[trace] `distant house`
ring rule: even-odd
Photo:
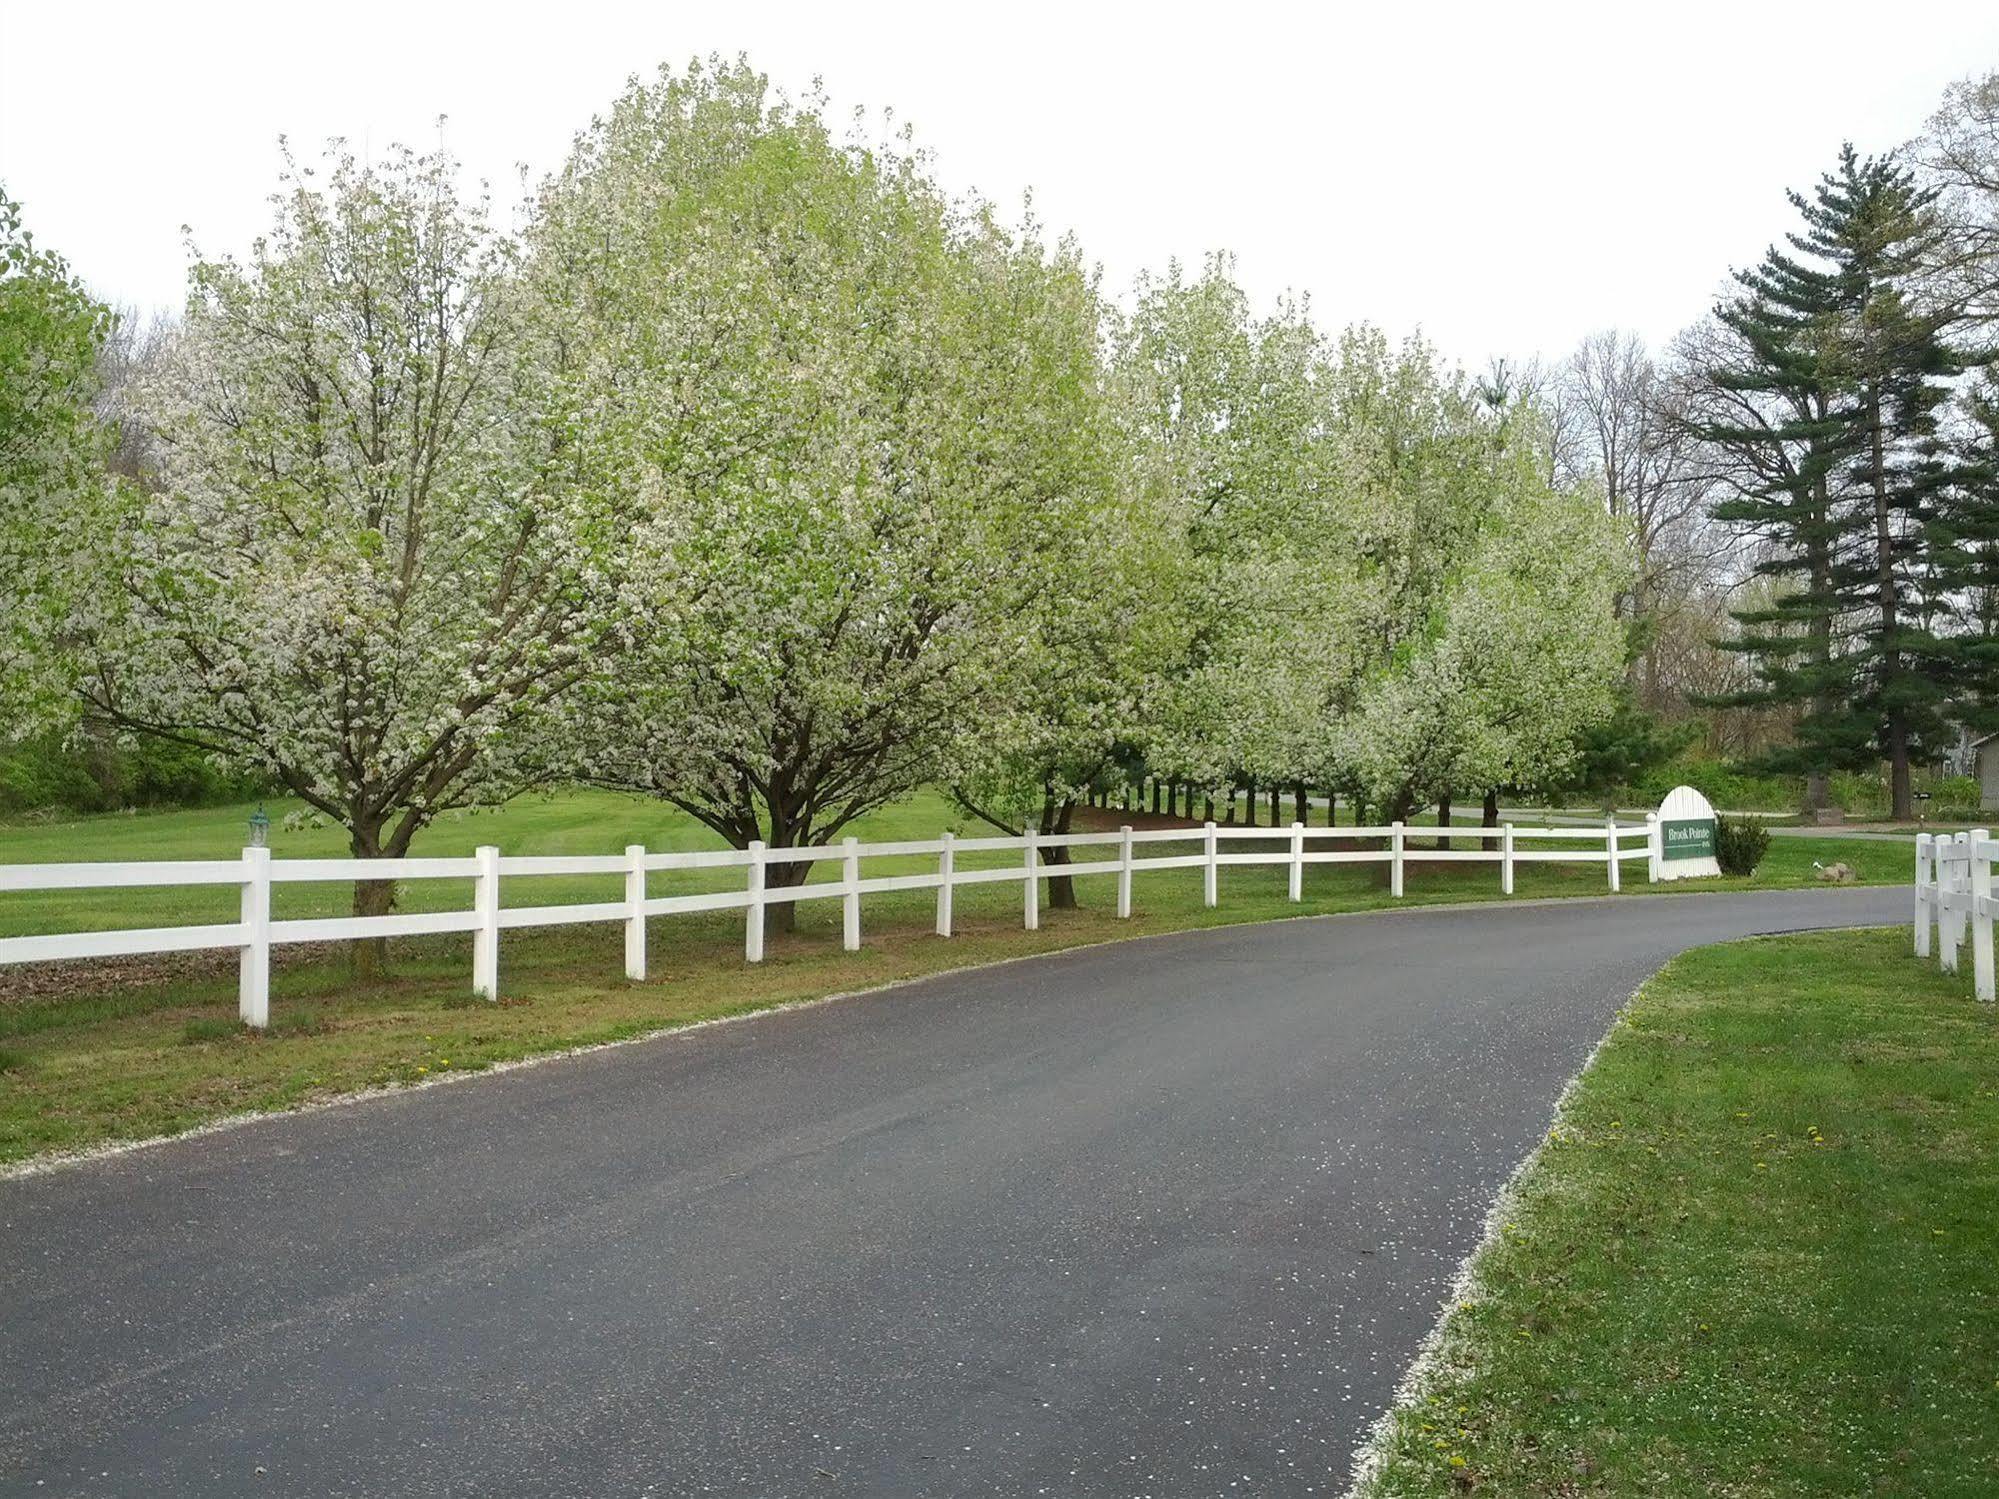
[[[1989,734],[1972,740],[1970,746],[1974,761],[1976,775],[1979,785],[1979,804],[1981,809],[1999,809],[1999,734]]]

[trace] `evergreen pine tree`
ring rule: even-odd
[[[1926,533],[1946,471],[1928,458],[1950,379],[1964,372],[1962,359],[1945,337],[1950,311],[1924,306],[1917,287],[1937,234],[1932,192],[1917,186],[1910,171],[1886,159],[1859,160],[1849,144],[1808,203],[1799,199],[1808,229],[1793,242],[1828,265],[1835,280],[1837,317],[1827,330],[1827,359],[1837,392],[1833,412],[1845,429],[1837,445],[1845,488],[1854,497],[1853,544],[1835,559],[1835,588],[1856,608],[1859,684],[1856,706],[1874,721],[1889,766],[1891,817],[1913,818],[1911,761],[1923,747],[1940,747],[1952,691],[1962,678],[1962,655],[1922,609],[1922,576],[1932,571]]]
[[[1688,416],[1694,433],[1719,453],[1732,493],[1712,514],[1754,536],[1763,546],[1754,571],[1773,580],[1767,605],[1735,612],[1738,634],[1718,644],[1751,656],[1759,685],[1716,701],[1716,706],[1789,707],[1797,712],[1794,743],[1763,758],[1765,769],[1805,776],[1807,808],[1824,807],[1832,770],[1856,768],[1873,756],[1865,726],[1852,712],[1854,676],[1848,641],[1850,622],[1835,582],[1844,524],[1835,483],[1844,431],[1837,417],[1821,331],[1833,318],[1837,292],[1830,275],[1773,247],[1756,267],[1736,274],[1741,291],[1715,309],[1716,336],[1699,349],[1697,376],[1704,388]]]
[[[1946,471],[1932,459],[1937,412],[1964,361],[1945,339],[1948,314],[1925,307],[1914,288],[1936,232],[1928,193],[1893,161],[1859,158],[1849,145],[1810,196],[1790,194],[1805,226],[1737,277],[1742,292],[1716,310],[1726,345],[1704,372],[1712,392],[1698,434],[1734,457],[1735,495],[1714,511],[1769,543],[1757,570],[1787,585],[1769,607],[1737,614],[1742,633],[1727,645],[1753,656],[1760,685],[1730,703],[1798,705],[1797,745],[1770,758],[1772,768],[1805,771],[1810,805],[1822,802],[1827,772],[1889,760],[1892,816],[1912,816],[1911,758],[1943,735],[1950,696],[1963,680],[1967,657],[1956,642],[1941,633],[1929,546]]]

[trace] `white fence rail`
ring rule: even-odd
[[[937,934],[952,935],[954,890],[983,882],[1022,883],[1025,929],[1038,928],[1041,877],[1115,875],[1117,917],[1130,917],[1132,881],[1139,873],[1200,868],[1205,905],[1217,906],[1222,867],[1288,865],[1288,898],[1299,902],[1307,864],[1387,863],[1393,897],[1402,897],[1407,862],[1487,862],[1499,865],[1502,893],[1513,894],[1515,866],[1532,862],[1602,863],[1610,891],[1620,890],[1622,864],[1643,858],[1653,880],[1663,853],[1656,814],[1643,823],[1586,827],[1451,827],[1435,834],[1478,842],[1477,848],[1410,849],[1408,836],[1433,834],[1399,822],[1377,827],[1202,827],[1000,837],[955,838],[863,844],[852,838],[825,846],[655,853],[635,844],[616,856],[505,856],[489,845],[461,858],[273,860],[267,848],[245,848],[241,860],[0,865],[0,892],[217,885],[240,887],[240,919],[231,923],[0,938],[0,965],[232,948],[239,952],[239,1013],[250,1027],[268,1025],[270,949],[290,944],[468,932],[474,937],[473,991],[489,1000],[497,997],[500,933],[513,928],[621,922],[627,978],[645,978],[648,919],[703,911],[743,909],[746,960],[762,961],[766,909],[782,902],[842,900],[844,947],[860,947],[862,897],[894,891],[935,889]],[[470,879],[474,891],[470,910],[273,920],[271,888],[282,883]],[[503,879],[554,875],[624,877],[623,899],[508,908],[500,900]],[[743,889],[653,897],[646,890],[652,872],[743,868]],[[834,861],[841,867],[838,880],[772,885],[771,867]],[[935,871],[862,877],[864,859],[935,857]],[[960,853],[1017,852],[1022,862],[990,868],[958,868]],[[1148,845],[1196,842],[1201,851],[1140,856]],[[1598,848],[1521,848],[1538,840],[1595,841]],[[1059,844],[1074,862],[1048,865],[1042,854]],[[1223,841],[1275,845],[1265,850],[1220,847]]]
[[[1999,993],[1994,984],[1994,919],[1999,910],[1993,896],[1993,862],[1999,858],[1999,842],[1993,842],[1989,830],[1980,829],[1949,835],[1917,835],[1914,893],[1914,952],[1920,957],[1931,957],[1933,933],[1936,955],[1944,972],[1959,972],[1959,951],[1968,938],[1973,954],[1974,990],[1978,1000],[1992,1002]]]

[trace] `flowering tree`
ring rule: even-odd
[[[347,832],[356,857],[400,857],[420,828],[446,810],[498,802],[546,778],[556,766],[546,735],[561,697],[586,675],[606,639],[608,553],[616,534],[589,424],[576,419],[560,340],[508,285],[508,249],[487,226],[483,206],[460,199],[449,160],[397,152],[375,166],[333,156],[321,183],[290,169],[272,230],[247,261],[198,262],[182,329],[137,396],[162,452],[156,490],[120,538],[121,595],[102,630],[85,697],[115,724],[198,746],[269,775]],[[357,914],[388,910],[392,887],[372,881],[356,886]]]
[[[1013,552],[1027,585],[1018,610],[1026,644],[972,749],[969,770],[952,787],[960,805],[1003,832],[1067,833],[1080,798],[1119,779],[1161,687],[1159,664],[1184,650],[1182,582],[1187,561],[1153,495],[1132,481],[1128,423],[1098,339],[1106,313],[1072,246],[1065,245],[1050,259],[1030,237],[1016,244],[987,222],[972,249],[983,357],[967,399],[984,408],[967,430],[1006,435],[1007,452],[992,451],[978,466],[1014,475],[1016,513],[1033,535]],[[1074,906],[1073,881],[1059,872],[1070,856],[1059,844],[1047,850],[1050,906]]]
[[[1118,363],[1129,393],[1141,456],[1140,483],[1157,498],[1190,562],[1183,588],[1187,628],[1183,657],[1171,664],[1144,739],[1153,769],[1211,790],[1239,781],[1301,784],[1322,779],[1326,714],[1353,670],[1359,627],[1355,612],[1366,597],[1348,453],[1329,428],[1324,345],[1301,306],[1286,304],[1267,320],[1254,319],[1224,257],[1216,257],[1193,279],[1174,266],[1165,277],[1141,283],[1134,313],[1121,331]]]
[[[1542,464],[1545,437],[1530,405],[1482,414],[1431,368],[1421,350],[1409,350],[1394,380],[1363,376],[1359,419],[1371,426],[1385,484],[1378,492],[1383,590],[1377,638],[1381,648],[1335,734],[1336,753],[1350,778],[1393,818],[1405,818],[1420,800],[1438,800],[1447,810],[1453,790],[1548,785],[1570,768],[1584,734],[1614,713],[1624,666],[1624,635],[1615,618],[1619,591],[1629,585],[1632,561],[1628,533],[1592,493],[1554,491]],[[1350,344],[1350,357],[1381,371],[1378,342]]]
[[[112,326],[109,311],[84,291],[60,257],[37,247],[23,224],[19,207],[0,190],[0,712],[13,725],[44,715],[61,702],[68,655],[59,645],[66,601],[80,573],[82,544],[103,508],[105,434],[91,416],[95,360]]]
[[[669,73],[630,89],[579,142],[573,161],[546,191],[535,259],[575,291],[576,318],[605,378],[603,402],[634,413],[636,469],[649,508],[622,607],[630,649],[581,732],[591,779],[664,796],[739,847],[761,838],[778,847],[826,843],[859,816],[929,782],[954,780],[1030,650],[1034,626],[1021,606],[1042,579],[1051,537],[1073,540],[1058,514],[1089,461],[1090,429],[1062,425],[1084,399],[1092,352],[1073,337],[1091,302],[1070,254],[1052,260],[952,211],[912,154],[835,141],[815,108],[781,99],[741,64]],[[773,882],[803,879],[805,865],[780,864]],[[788,925],[792,906],[773,906],[773,925]]]

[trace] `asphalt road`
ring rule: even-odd
[[[1419,1345],[1497,1187],[1542,1134],[1557,1096],[1637,982],[1680,948],[1747,933],[1904,920],[1905,892],[1876,889],[1532,904],[1305,921],[1157,938],[920,982],[892,991],[131,1152],[0,1186],[0,1492],[43,1495],[1219,1495],[1339,1493],[1356,1443]]]

